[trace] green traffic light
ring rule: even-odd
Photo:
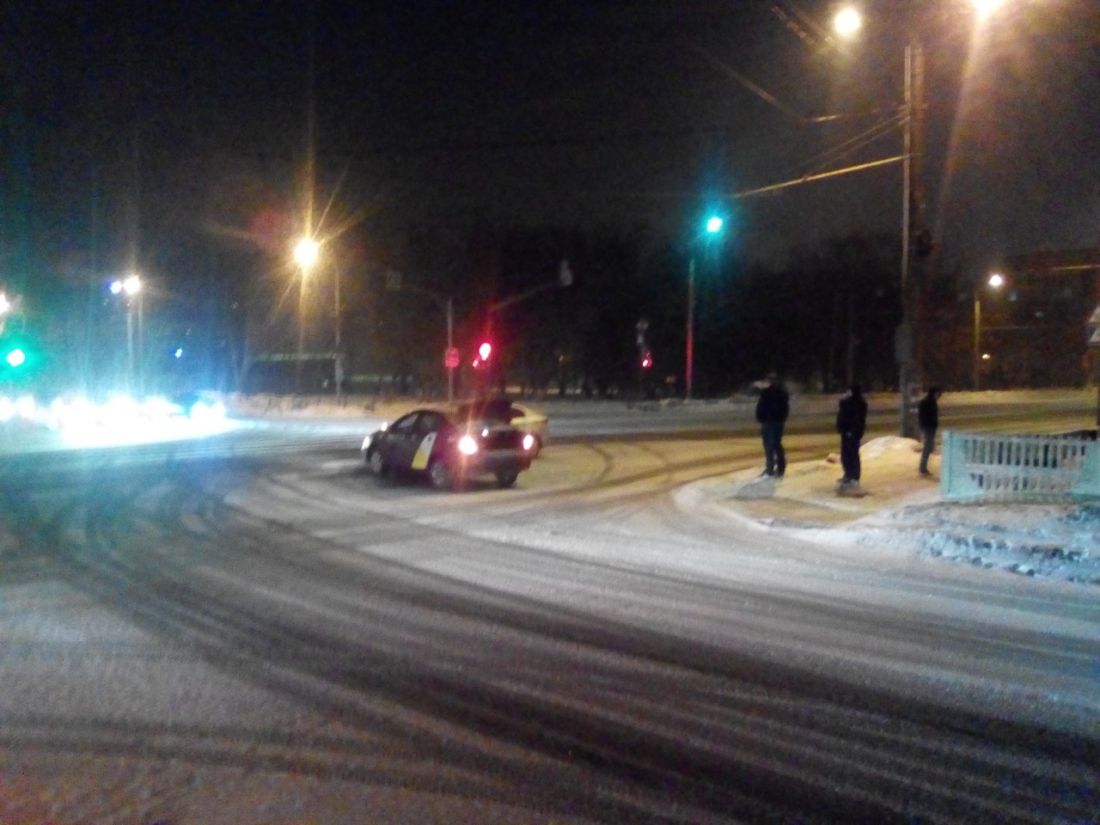
[[[722,231],[724,225],[724,221],[721,217],[715,216],[711,216],[706,223],[706,231],[710,234],[717,234]]]
[[[8,365],[13,368],[20,368],[26,361],[26,354],[23,349],[16,347],[8,352],[5,357],[5,360]]]

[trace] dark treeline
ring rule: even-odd
[[[359,260],[345,264],[342,285],[343,335],[353,389],[439,393],[446,384],[441,358],[446,341],[444,299],[452,298],[455,317],[454,342],[463,355],[459,381],[468,389],[486,376],[469,367],[477,342],[489,339],[494,347],[492,379],[536,393],[581,392],[598,396],[675,395],[684,391],[688,266],[695,257],[695,395],[718,396],[739,390],[773,369],[800,386],[828,391],[854,379],[876,389],[894,385],[893,335],[899,316],[896,238],[855,234],[795,252],[786,267],[751,266],[733,241],[692,246],[656,238],[642,230],[481,229],[460,233],[431,228],[378,242]],[[309,351],[329,350],[333,296],[321,277],[310,298]],[[252,354],[289,348],[290,314],[282,311],[250,325]],[[311,374],[311,390],[323,389],[327,375],[322,365]],[[252,389],[276,379],[252,368]],[[563,260],[574,277],[570,287],[558,283]],[[652,368],[641,368],[642,349],[652,353]]]
[[[335,287],[339,279],[340,351],[344,354],[346,389],[354,392],[440,396],[445,393],[446,301],[454,305],[453,343],[462,355],[455,386],[461,394],[505,383],[536,395],[565,393],[615,397],[678,396],[684,392],[688,267],[695,259],[695,396],[717,397],[735,393],[774,370],[801,389],[831,392],[855,381],[872,390],[897,388],[894,337],[900,314],[897,237],[856,234],[793,250],[784,265],[752,264],[735,239],[689,245],[638,229],[508,228],[389,230],[368,220],[325,246],[320,262],[304,281],[287,259],[294,226],[276,221],[256,227],[244,241],[166,233],[177,241],[158,245],[142,266],[147,280],[140,351],[144,387],[164,391],[204,387],[251,392],[332,392],[337,310]],[[980,349],[989,359],[975,359],[972,291],[963,272],[932,275],[921,286],[919,349],[925,381],[953,389],[972,388],[977,365],[982,388],[1079,385],[1087,376],[1082,328],[1067,321],[1091,305],[1089,280],[1022,280],[1002,295],[985,295]],[[105,388],[124,384],[127,346],[126,307],[107,291],[102,270],[58,265],[41,290],[28,293],[29,312],[18,320],[41,353],[40,383],[49,388]],[[470,361],[480,341],[493,343],[490,369],[473,370]],[[559,285],[563,260],[572,274],[571,286]],[[303,335],[301,376],[296,367],[298,329]],[[652,367],[642,369],[642,351],[652,354]]]

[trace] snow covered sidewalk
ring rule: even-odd
[[[837,482],[842,473],[835,453],[820,460],[790,464],[783,480],[759,476],[759,470],[745,471],[690,485],[680,497],[685,504],[717,506],[736,517],[745,518],[762,527],[789,531],[809,541],[832,544],[859,544],[887,551],[912,552],[948,561],[1031,576],[1100,585],[1100,501],[1045,503],[1010,501],[946,503],[940,498],[938,454],[931,462],[932,478],[922,477],[917,472],[920,447],[918,441],[891,436],[871,440],[861,447],[862,477],[860,495],[838,495]]]

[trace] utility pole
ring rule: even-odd
[[[923,49],[914,35],[905,49],[905,117],[903,139],[903,183],[901,279],[902,319],[896,338],[896,354],[899,365],[899,435],[912,438],[917,432],[909,409],[914,387],[920,384],[920,356],[922,348],[919,303],[919,291],[922,287],[923,261],[927,254],[929,241],[923,225],[923,188],[921,184],[921,159],[923,151],[924,95],[924,70]]]

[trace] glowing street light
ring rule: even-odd
[[[124,278],[113,280],[109,286],[111,294],[117,296],[123,295],[128,299],[126,303],[127,309],[127,380],[132,390],[135,372],[134,313],[134,305],[137,304],[138,318],[138,336],[140,340],[143,336],[143,315],[142,282],[139,275],[132,273]],[[139,349],[142,344],[139,339]],[[138,358],[138,364],[143,359]]]
[[[851,6],[840,9],[834,17],[833,22],[833,27],[835,32],[842,37],[847,38],[853,37],[862,27],[862,17],[858,10]]]
[[[308,274],[308,271],[318,262],[320,244],[311,237],[302,237],[296,244],[293,251],[294,260],[297,265],[302,271],[303,275]]]
[[[305,317],[305,289],[306,281],[309,271],[318,263],[320,244],[313,238],[307,235],[299,239],[296,243],[293,250],[293,258],[300,271],[298,319],[298,334],[295,367],[295,389],[297,393],[301,393],[301,382],[302,362],[304,355]]]
[[[122,279],[116,279],[111,282],[109,286],[110,292],[115,296],[125,293],[126,296],[132,297],[141,292],[142,286],[140,277],[136,274],[132,274]]]
[[[692,243],[692,255],[689,259],[688,278],[687,313],[685,328],[685,400],[690,400],[693,391],[694,335],[694,307],[695,297],[694,292],[695,266],[694,243]],[[704,223],[705,236],[708,240],[718,236],[724,228],[724,221],[722,217],[715,215],[710,215]]]
[[[973,335],[972,384],[975,391],[980,389],[981,362],[990,360],[990,354],[981,352],[981,325],[982,321],[981,306],[981,294],[976,286],[973,292]],[[986,286],[994,290],[1000,290],[1006,282],[1004,276],[998,272],[994,272],[986,279]]]
[[[0,292],[0,316],[6,315],[12,308],[12,304],[5,293]]]
[[[1003,0],[973,0],[974,8],[978,15],[983,17],[993,13],[1003,4]]]
[[[5,357],[5,360],[8,365],[13,368],[20,368],[26,361],[26,355],[23,349],[17,347],[8,352]]]
[[[899,429],[902,436],[912,435],[914,429],[910,401],[913,387],[919,385],[920,359],[915,351],[914,339],[919,339],[912,328],[918,319],[919,296],[918,289],[919,278],[911,277],[911,268],[921,266],[932,250],[931,238],[923,222],[923,198],[921,194],[920,167],[914,160],[921,158],[924,152],[925,73],[923,51],[918,31],[911,24],[905,49],[904,82],[902,177],[902,256],[900,277],[902,316],[896,339],[899,373]],[[838,10],[833,19],[833,29],[839,36],[850,39],[858,33],[863,25],[861,15],[852,5]],[[979,18],[985,18],[1002,4],[1003,0],[970,0]],[[978,369],[974,368],[974,385],[978,385]],[[975,289],[975,312],[979,312],[977,294]],[[977,343],[973,360],[978,364]]]

